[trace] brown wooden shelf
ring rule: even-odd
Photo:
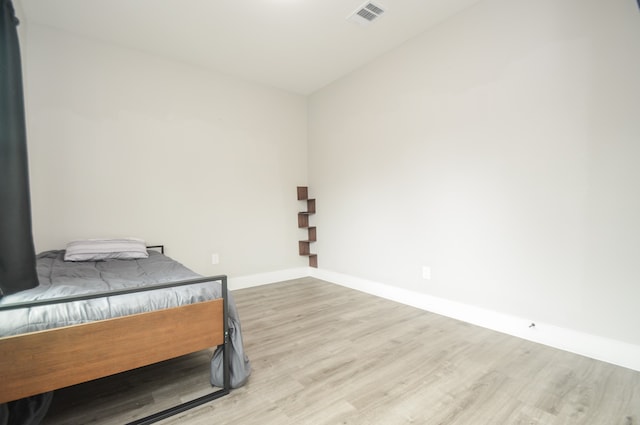
[[[307,199],[307,208],[306,212],[310,214],[314,214],[316,211],[316,200],[314,199]]]
[[[306,256],[311,255],[310,248],[310,241],[305,241],[301,240],[300,242],[299,240],[299,255],[304,256]]]
[[[312,227],[308,227],[308,240],[314,242],[318,239],[317,238],[316,227],[314,226],[310,226]]]
[[[308,228],[309,226],[309,219],[308,214],[300,213],[298,213],[298,228]]]
[[[300,200],[307,200],[308,198],[308,188],[305,186],[298,186],[297,189],[297,199]]]
[[[304,240],[299,240],[299,255],[309,257],[309,266],[317,268],[317,254],[311,252],[311,244],[317,240],[317,232],[315,226],[310,226],[309,217],[316,213],[316,200],[312,198],[308,198],[308,188],[305,186],[297,186],[297,199],[300,201],[306,201],[306,211],[302,211],[298,212],[298,228],[307,229],[308,238]]]

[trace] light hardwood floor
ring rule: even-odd
[[[467,425],[536,424],[640,425],[640,373],[519,339],[311,278],[307,278],[233,292],[241,316],[246,350],[252,361],[253,373],[247,385],[218,400],[161,422],[165,424],[384,424]],[[75,424],[119,424],[175,402],[207,391],[209,352],[205,351],[131,372],[58,391],[44,425]]]

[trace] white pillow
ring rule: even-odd
[[[120,239],[93,239],[72,241],[67,244],[64,261],[98,261],[110,259],[133,259],[148,258],[148,253],[146,247],[145,241],[137,238],[124,238]]]

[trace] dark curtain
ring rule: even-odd
[[[35,264],[35,252],[32,233],[25,118],[20,54],[17,30],[18,23],[11,0],[0,0],[2,6],[0,10],[0,292],[0,296],[35,287],[38,283]]]

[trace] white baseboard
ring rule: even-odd
[[[543,323],[536,322],[534,327],[530,327],[531,321],[519,317],[503,314],[498,312],[460,303],[445,299],[347,275],[320,269],[308,269],[309,276],[408,305],[428,311],[507,334],[620,366],[640,371],[640,346]]]
[[[308,267],[303,267],[301,268],[287,269],[273,272],[269,272],[237,277],[228,277],[228,286],[229,290],[235,290],[259,286],[271,283],[307,277],[311,275]]]

